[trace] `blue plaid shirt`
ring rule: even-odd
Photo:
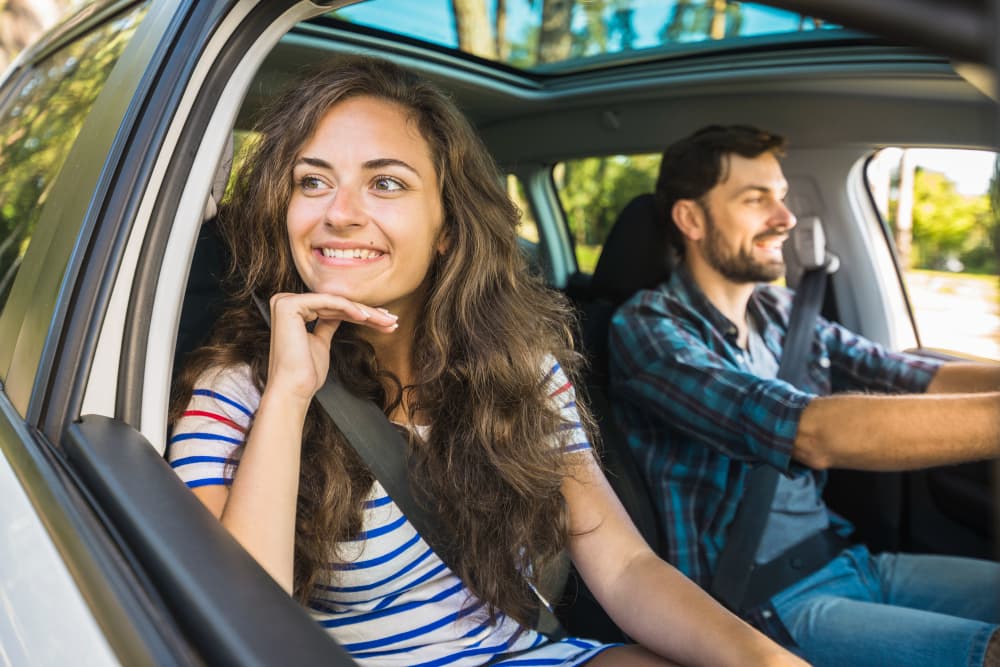
[[[790,458],[800,416],[814,396],[846,391],[923,393],[941,363],[888,350],[820,317],[816,324],[807,379],[799,389],[781,380],[757,378],[743,364],[735,326],[707,300],[682,262],[669,281],[652,290],[639,291],[614,314],[610,334],[610,397],[615,417],[655,497],[666,541],[664,557],[702,586],[707,588],[753,464],[764,462],[789,475],[814,474],[821,492],[826,473],[812,471]],[[792,303],[792,293],[786,289],[761,285],[752,293],[747,312],[767,347],[780,359]],[[844,533],[851,529],[842,519],[836,519]]]

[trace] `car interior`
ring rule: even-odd
[[[920,339],[900,280],[893,242],[863,181],[867,162],[879,147],[908,146],[993,149],[994,103],[972,81],[969,66],[925,50],[837,26],[689,45],[668,45],[564,62],[517,66],[447,47],[407,33],[376,10],[369,13],[344,9],[322,14],[305,2],[282,14],[250,17],[268,25],[244,39],[220,40],[216,60],[201,79],[213,95],[191,95],[191,114],[177,125],[167,145],[183,149],[184,158],[164,158],[163,197],[128,239],[131,267],[114,285],[115,307],[101,326],[93,368],[116,369],[111,389],[93,372],[83,394],[83,418],[71,428],[66,454],[132,557],[156,581],[154,587],[185,629],[216,643],[220,662],[237,656],[239,664],[297,663],[330,650],[332,643],[297,604],[284,595],[200,506],[163,462],[171,375],[208,332],[223,300],[220,281],[227,259],[212,224],[243,138],[259,110],[307,67],[343,53],[374,53],[415,69],[449,91],[480,132],[501,170],[521,188],[525,216],[537,229],[523,241],[532,263],[551,287],[563,291],[579,312],[581,345],[590,361],[585,393],[598,419],[603,459],[611,482],[643,535],[655,547],[660,541],[655,509],[635,461],[610,416],[607,391],[607,327],[613,310],[638,289],[658,285],[672,270],[659,213],[648,188],[637,192],[618,210],[592,270],[581,268],[573,229],[561,202],[553,170],[569,159],[658,153],[673,141],[709,123],[755,124],[788,137],[789,151],[783,162],[795,214],[822,218],[829,246],[842,262],[827,289],[823,315],[894,349],[920,350]],[[832,472],[825,496],[830,506],[857,526],[855,538],[873,548],[993,557],[992,470],[984,463],[908,473]],[[557,609],[570,632],[607,639],[624,638],[572,575]]]

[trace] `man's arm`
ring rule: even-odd
[[[949,362],[940,367],[927,388],[927,393],[962,393],[1000,391],[1000,364],[965,362]]]
[[[802,413],[792,452],[792,457],[816,469],[835,467],[884,471],[913,469],[1000,457],[1000,391],[964,394],[910,395],[889,396],[853,394],[814,398]],[[947,386],[949,372],[941,385]]]

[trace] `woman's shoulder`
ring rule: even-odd
[[[235,363],[235,364],[211,366],[203,371],[195,380],[192,391],[192,401],[203,400],[210,400],[228,407],[227,411],[234,409],[247,417],[252,417],[260,401],[260,391],[255,381],[251,367],[246,363]]]
[[[553,354],[547,352],[541,365],[541,373],[543,374],[545,390],[550,399],[554,401],[561,407],[565,407],[569,403],[575,404],[575,392],[572,382],[559,361]]]

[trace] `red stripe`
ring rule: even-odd
[[[245,432],[245,429],[238,424],[223,415],[211,412],[198,410],[188,410],[183,413],[183,417],[194,416],[206,417],[215,420],[241,432]]]
[[[550,394],[550,398],[556,396],[570,389],[572,384],[568,381],[566,383]]]

